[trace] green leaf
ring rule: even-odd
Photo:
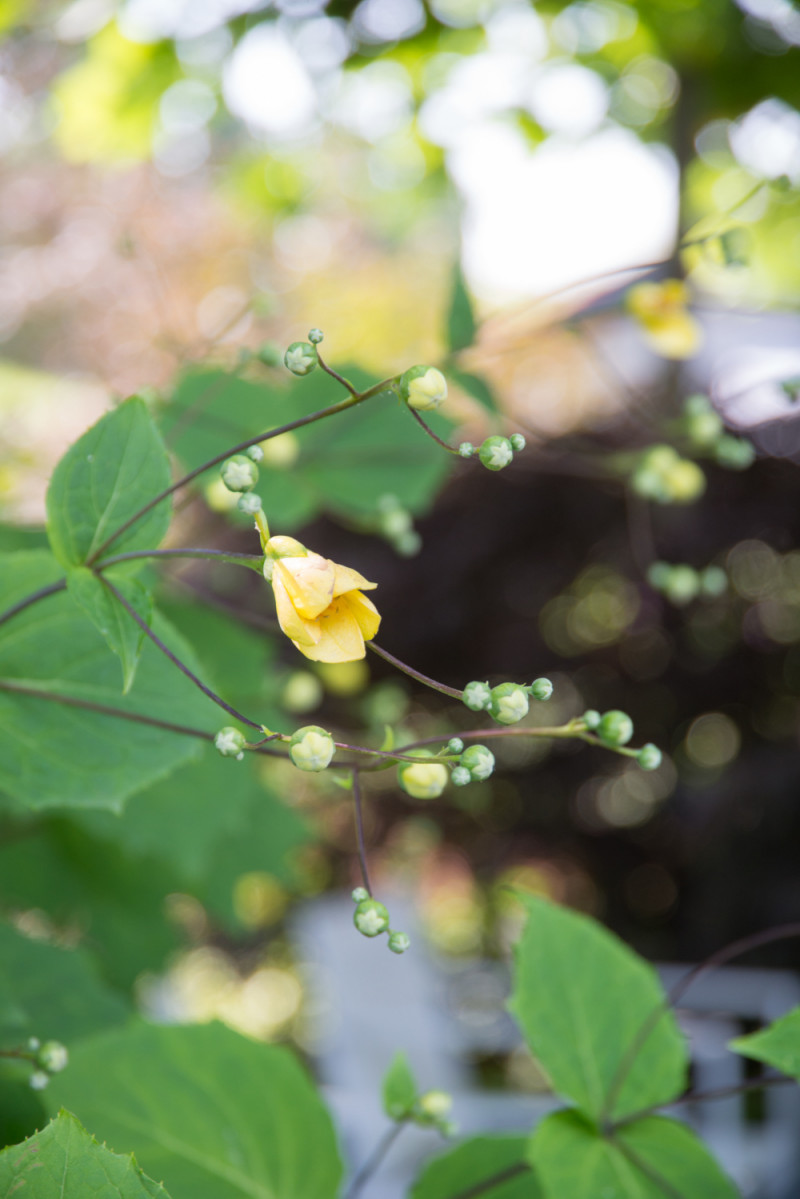
[[[772,1066],[786,1074],[800,1079],[800,1006],[765,1028],[756,1032],[731,1041],[728,1046],[736,1052]]]
[[[57,1039],[68,1043],[73,1039],[126,1021],[130,1009],[117,995],[110,993],[101,981],[91,960],[83,951],[62,949],[24,936],[7,925],[0,924],[0,1046],[17,1046],[32,1035],[44,1040]]]
[[[30,690],[63,695],[184,726],[212,731],[225,721],[218,709],[150,642],[144,647],[135,683],[127,696],[120,697],[118,668],[102,637],[66,594],[57,594],[37,603],[0,626],[0,787],[31,809],[54,807],[104,807],[118,811],[126,798],[199,754],[201,744],[194,738],[112,716],[2,689],[4,679]],[[61,574],[51,556],[40,550],[0,556],[0,610],[6,609],[31,592],[57,580]],[[154,617],[154,630],[198,675],[204,673],[191,650],[162,618]]]
[[[499,411],[498,405],[491,389],[484,379],[480,376],[448,366],[447,373],[451,380],[485,407],[490,413]]]
[[[71,1113],[63,1110],[47,1127],[21,1144],[12,1146],[0,1154],[0,1193],[9,1197],[18,1193],[21,1199],[149,1199],[170,1199],[163,1187],[145,1176],[137,1166],[133,1156],[119,1156],[97,1142]]]
[[[391,1120],[401,1120],[409,1114],[417,1098],[418,1092],[416,1081],[410,1068],[406,1054],[399,1050],[395,1055],[383,1079],[382,1092],[384,1110]]]
[[[139,397],[133,397],[102,418],[69,449],[53,473],[47,495],[47,527],[52,549],[59,562],[66,567],[84,564],[118,528],[171,482],[169,463],[164,445],[144,402]],[[155,507],[115,540],[108,554],[158,547],[166,532],[170,521],[170,504],[166,501]]]
[[[17,1143],[41,1129],[46,1122],[47,1118],[38,1093],[30,1087],[31,1064],[27,1062],[15,1061],[8,1059],[0,1070],[0,1148]]]
[[[335,1199],[342,1171],[331,1118],[308,1077],[288,1050],[246,1039],[219,1024],[185,1027],[140,1025],[97,1037],[74,1048],[69,1068],[53,1080],[44,1097],[51,1111],[62,1103],[78,1113],[102,1140],[119,1152],[134,1147],[145,1171],[162,1179],[176,1199]]]
[[[450,352],[455,353],[472,345],[475,339],[476,325],[470,298],[466,288],[460,262],[457,260],[453,271],[451,296],[447,322],[447,341]]]
[[[427,1164],[411,1191],[411,1199],[453,1199],[483,1182],[498,1176],[498,1182],[486,1188],[487,1199],[542,1199],[540,1188],[526,1161],[526,1136],[483,1136],[470,1139],[449,1152]],[[569,1199],[578,1199],[570,1194]],[[508,1179],[502,1180],[507,1173]]]
[[[545,1199],[653,1199],[737,1199],[738,1192],[699,1139],[683,1124],[663,1117],[649,1117],[624,1126],[607,1139],[575,1112],[562,1111],[547,1117],[532,1133],[528,1154],[542,1188]]]
[[[641,1032],[665,1003],[665,995],[654,970],[607,930],[589,918],[538,898],[525,899],[530,915],[516,951],[515,991],[510,1005],[530,1047],[549,1076],[554,1088],[594,1119],[619,1119],[648,1107],[669,1102],[684,1089],[688,1062],[684,1041],[671,1010],[663,1011],[640,1046],[636,1044]]]
[[[143,631],[96,574],[84,567],[75,567],[68,572],[67,580],[69,593],[98,629],[106,642],[120,660],[123,678],[123,695],[129,691],[134,679],[145,636]],[[152,621],[152,596],[137,579],[127,577],[109,569],[105,574],[147,624]]]

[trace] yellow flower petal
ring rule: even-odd
[[[365,641],[371,640],[376,634],[381,622],[381,618],[375,605],[359,591],[352,591],[341,598],[347,603],[359,625],[362,634]]]
[[[317,554],[309,553],[306,557],[284,558],[276,561],[273,571],[273,584],[276,577],[280,578],[299,616],[312,621],[325,611],[333,597],[335,570],[333,563]]]
[[[315,645],[320,639],[320,632],[315,622],[305,620],[297,613],[282,579],[275,569],[272,579],[272,583],[278,619],[281,629],[298,647]]]
[[[349,603],[349,598],[341,597],[332,601],[327,610],[315,621],[321,635],[317,645],[307,646],[294,642],[301,653],[311,660],[329,662],[345,662],[359,659],[365,656],[364,639],[359,622]]]
[[[334,598],[347,592],[359,589],[375,589],[378,585],[368,581],[358,572],[350,568],[333,563],[335,574],[333,592]]]

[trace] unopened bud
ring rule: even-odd
[[[619,710],[612,710],[605,713],[597,726],[596,731],[598,738],[606,744],[612,747],[620,747],[628,743],[633,735],[634,729],[633,723],[629,715]]]
[[[382,903],[373,899],[365,899],[358,903],[353,919],[355,927],[363,935],[370,938],[380,935],[388,930],[390,921],[388,910]]]
[[[243,734],[237,729],[229,725],[219,730],[214,739],[214,746],[222,756],[234,757],[238,760],[243,759],[243,752],[246,740]]]
[[[435,368],[423,365],[417,365],[404,372],[399,381],[400,395],[410,407],[420,411],[429,411],[437,409],[446,398],[448,393],[447,382],[443,374]]]
[[[245,453],[254,463],[260,463],[264,457],[264,452],[260,445],[255,445],[249,446]]]
[[[752,464],[756,456],[754,446],[748,440],[727,435],[721,437],[714,448],[714,453],[717,463],[724,468],[734,470],[745,470]]]
[[[462,694],[462,702],[472,711],[476,711],[488,710],[491,704],[492,698],[492,691],[487,682],[482,682],[474,681],[467,684]]]
[[[31,1075],[29,1079],[29,1086],[34,1090],[39,1091],[43,1090],[49,1085],[50,1079],[50,1075],[46,1072],[42,1070],[36,1070]]]
[[[472,745],[462,754],[458,766],[467,770],[472,780],[479,781],[484,781],[492,775],[495,767],[495,759],[493,753],[484,745]]]
[[[449,740],[447,744],[447,751],[454,754],[461,753],[464,749],[464,743],[462,739],[458,737],[454,737]]]
[[[410,946],[410,939],[407,934],[401,931],[393,931],[389,934],[388,941],[388,948],[395,954],[402,954],[407,951]]]
[[[248,492],[241,495],[238,500],[237,506],[244,514],[252,516],[263,509],[263,504],[260,496],[253,492]]]
[[[662,753],[660,749],[652,743],[647,743],[640,748],[636,755],[639,766],[646,771],[652,771],[658,769],[662,761]]]
[[[456,786],[464,786],[469,784],[472,780],[469,770],[460,765],[453,768],[451,775],[451,782]]]
[[[351,896],[352,900],[357,904],[369,898],[369,893],[365,887],[360,886],[353,889]]]
[[[64,1045],[56,1041],[48,1041],[43,1044],[37,1053],[37,1065],[51,1074],[57,1073],[66,1068],[69,1058],[68,1051]]]
[[[230,492],[246,492],[251,491],[258,481],[259,475],[257,467],[253,461],[242,453],[229,459],[221,466],[220,475],[225,486]]]
[[[330,733],[318,726],[304,726],[295,732],[290,741],[289,754],[294,765],[299,769],[311,772],[318,772],[327,768],[331,761],[335,751],[334,741]]]
[[[315,327],[310,330],[308,334],[308,340],[315,346],[323,341],[324,335],[321,329]]]
[[[402,788],[412,797],[418,799],[436,799],[442,794],[448,780],[449,772],[445,765],[431,758],[431,761],[409,762],[401,762],[398,767],[398,780]]]
[[[288,370],[298,376],[306,376],[318,366],[318,359],[315,347],[307,342],[294,342],[286,350],[284,356],[284,363]]]
[[[529,700],[527,690],[518,684],[508,682],[502,684],[492,689],[490,712],[494,720],[502,724],[513,724],[518,722],[526,716],[529,710]]]
[[[458,449],[458,454],[463,458],[470,458],[475,454],[476,450],[475,446],[471,443],[466,441],[459,444]]]
[[[487,469],[494,471],[498,471],[509,465],[513,459],[513,451],[511,443],[507,438],[500,436],[491,436],[483,442],[478,452],[480,460]]]
[[[587,729],[591,731],[595,730],[601,722],[601,715],[599,711],[591,709],[584,712],[582,719]]]
[[[440,1119],[450,1113],[453,1103],[452,1096],[442,1090],[431,1090],[420,1096],[418,1102],[419,1107],[424,1114],[435,1119]]]
[[[510,436],[509,440],[513,450],[518,453],[526,448],[526,439],[521,433],[515,433]]]
[[[529,689],[531,696],[538,701],[546,701],[550,699],[553,693],[553,686],[552,681],[545,677],[541,677],[534,680]]]

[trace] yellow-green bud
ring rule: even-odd
[[[310,330],[308,334],[308,340],[315,346],[323,341],[324,335],[321,329],[315,327]]]
[[[51,1074],[55,1074],[66,1068],[69,1058],[68,1051],[64,1045],[56,1041],[48,1041],[43,1044],[37,1053],[37,1066]]]
[[[466,441],[459,444],[458,449],[458,454],[463,458],[471,458],[476,452],[475,446],[471,443]]]
[[[488,710],[491,704],[492,692],[488,682],[473,681],[467,684],[462,694],[462,702],[472,711]]]
[[[418,1102],[418,1106],[425,1115],[434,1119],[440,1119],[448,1114],[452,1109],[453,1101],[451,1095],[441,1090],[431,1090],[420,1096]]]
[[[755,448],[748,440],[729,436],[722,436],[716,444],[714,452],[717,463],[725,468],[733,470],[745,470],[752,464],[755,458]]]
[[[262,510],[263,504],[260,496],[252,492],[248,492],[240,495],[237,505],[240,511],[247,515],[253,516],[258,512]]]
[[[528,714],[529,708],[529,698],[526,689],[520,685],[508,682],[500,685],[492,689],[490,713],[495,721],[502,724],[513,724],[518,722]]]
[[[384,905],[378,901],[371,899],[361,900],[357,906],[353,918],[355,927],[363,935],[371,938],[386,932],[389,928],[390,919],[388,911]]]
[[[526,448],[526,439],[521,433],[515,433],[510,436],[509,440],[513,450],[518,453]]]
[[[540,677],[533,681],[529,689],[531,696],[535,699],[542,702],[549,700],[553,693],[553,685],[551,680],[544,677]]]
[[[240,761],[243,757],[243,752],[246,740],[243,734],[237,729],[231,726],[225,726],[215,735],[214,742],[215,747],[222,756],[231,756]]]
[[[49,1084],[50,1080],[50,1076],[46,1071],[40,1070],[36,1070],[31,1075],[29,1079],[29,1085],[32,1089],[37,1091],[44,1090]]]
[[[436,410],[447,397],[447,382],[443,374],[435,368],[423,365],[417,365],[404,372],[399,381],[400,395],[410,407],[420,411]]]
[[[296,731],[291,738],[289,752],[293,764],[299,769],[311,772],[318,772],[327,768],[333,757],[336,748],[331,734],[319,726],[304,726]]]
[[[394,953],[399,955],[407,951],[410,946],[410,939],[406,933],[399,931],[393,931],[389,934],[388,941],[388,948]]]
[[[727,576],[724,570],[718,566],[711,565],[701,572],[701,589],[703,594],[710,597],[715,598],[723,594],[727,590],[728,582]]]
[[[677,503],[692,503],[702,495],[706,486],[706,480],[703,470],[694,462],[687,459],[681,459],[666,473],[664,480],[670,501]]]
[[[351,893],[352,900],[357,904],[365,900],[370,898],[369,893],[365,887],[359,886],[354,889]]]
[[[476,781],[483,781],[489,778],[494,771],[495,763],[494,755],[486,746],[477,744],[469,747],[461,756],[459,760],[459,767],[464,768],[468,771],[470,778]]]
[[[315,347],[308,342],[294,342],[286,350],[284,356],[284,363],[288,370],[298,376],[305,376],[315,369],[318,364],[318,359]]]
[[[591,709],[584,712],[582,719],[587,729],[591,731],[596,729],[600,723],[601,719],[601,714],[596,710]]]
[[[456,786],[464,786],[469,784],[472,780],[469,770],[460,765],[453,768],[451,772],[451,782]]]
[[[636,755],[639,766],[646,771],[652,771],[658,769],[662,761],[662,754],[660,749],[652,743],[647,743],[640,748]]]
[[[225,486],[230,492],[246,492],[251,491],[258,481],[259,473],[256,465],[247,455],[241,454],[227,460],[220,469],[220,475]]]
[[[598,738],[607,745],[614,747],[624,746],[633,736],[634,728],[632,720],[625,712],[618,710],[612,710],[605,713],[597,726],[596,731]]]
[[[431,757],[431,761],[409,762],[401,762],[398,767],[398,781],[407,794],[416,799],[435,799],[441,795],[447,783],[449,773],[447,767],[441,762],[434,760],[432,756],[419,751],[419,756]]]
[[[494,471],[498,471],[509,465],[513,458],[513,451],[511,443],[507,438],[500,436],[491,436],[483,442],[478,452],[480,460],[487,469]]]

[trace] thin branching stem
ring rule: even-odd
[[[360,783],[360,772],[357,768],[352,773],[352,787],[355,825],[358,854],[363,884],[370,896],[373,894],[369,876],[364,831],[362,801]]]

